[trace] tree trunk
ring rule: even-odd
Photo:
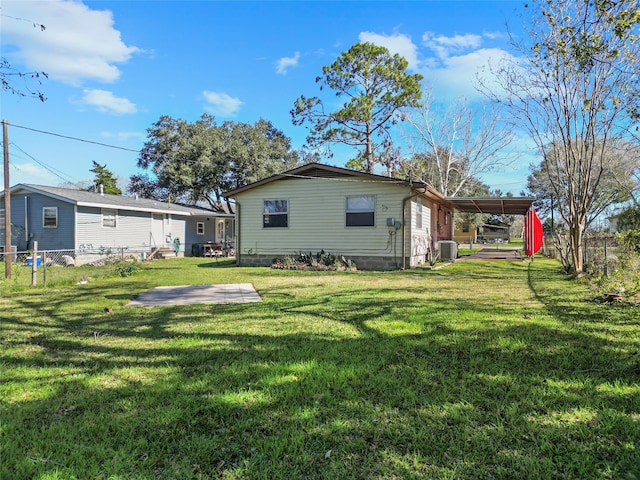
[[[367,173],[372,174],[374,169],[374,162],[372,140],[371,136],[372,136],[370,125],[367,125],[365,155],[367,163]]]

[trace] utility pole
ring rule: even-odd
[[[11,276],[11,219],[10,196],[9,161],[8,134],[8,125],[6,120],[3,120],[3,137],[4,175],[4,203],[5,223],[4,227],[5,235],[4,260],[5,264],[5,278],[10,280]]]

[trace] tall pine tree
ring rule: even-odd
[[[121,195],[122,193],[121,189],[117,187],[117,179],[111,171],[106,168],[106,164],[102,165],[93,160],[93,167],[90,171],[96,175],[93,182],[93,186],[86,190],[94,191],[94,188],[99,190],[101,184],[104,193],[111,194]]]

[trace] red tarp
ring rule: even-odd
[[[532,207],[525,216],[524,221],[524,244],[526,256],[532,256],[540,250],[543,242],[543,230],[541,222],[535,211]]]

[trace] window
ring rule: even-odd
[[[263,228],[288,227],[288,200],[263,200]]]
[[[465,233],[469,233],[470,229],[470,224],[465,222],[462,226],[462,232]]]
[[[102,227],[112,228],[116,228],[117,210],[113,209],[109,209],[103,208],[102,211]]]
[[[361,196],[350,196],[346,198],[346,226],[374,226],[375,212],[375,197],[372,195],[365,195]]]
[[[58,207],[43,207],[43,228],[57,228],[58,224]]]
[[[204,235],[205,231],[205,226],[204,222],[197,222],[196,225],[196,234],[199,235]]]
[[[0,230],[3,230],[5,226],[5,219],[6,221],[5,211],[4,209],[0,209]]]
[[[423,207],[422,200],[421,198],[417,198],[416,207],[416,228],[418,229],[422,229],[422,223],[423,217],[422,213]]]

